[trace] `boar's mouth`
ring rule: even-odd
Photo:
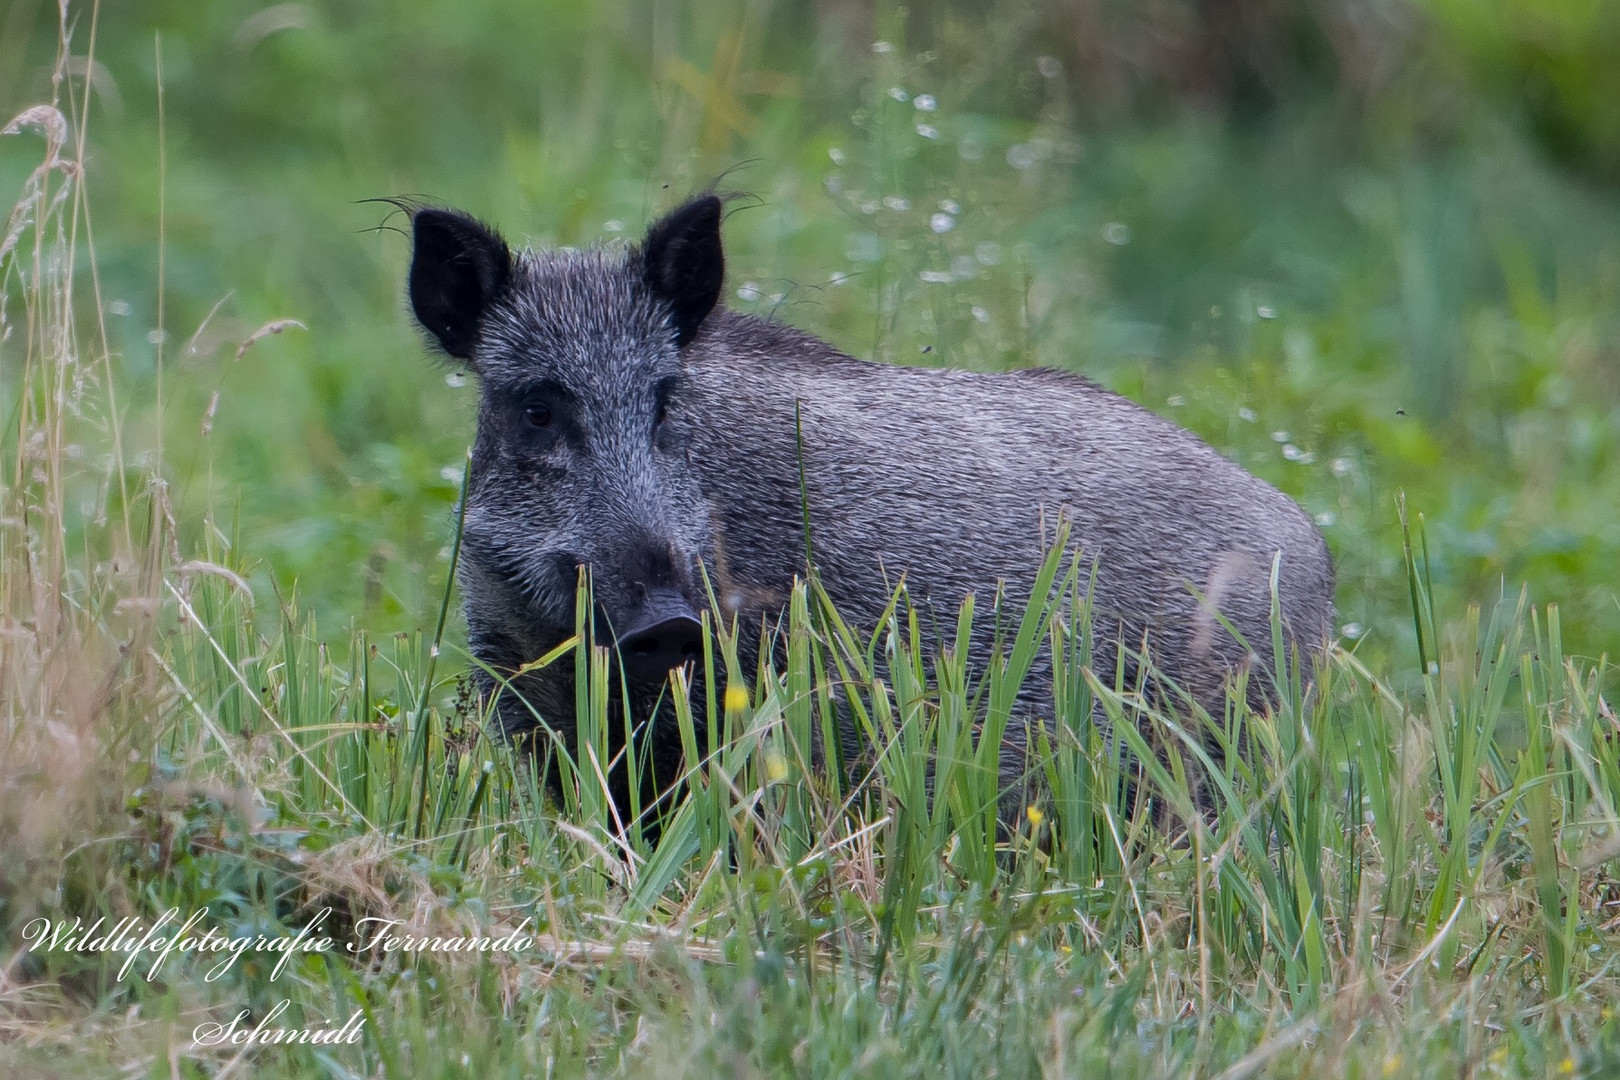
[[[701,660],[702,624],[691,604],[678,591],[667,589],[648,590],[644,602],[627,618],[617,624],[616,650],[628,679],[638,683],[661,683],[671,669]]]

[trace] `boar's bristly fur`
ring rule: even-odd
[[[724,610],[745,628],[778,619],[805,564],[805,505],[819,578],[845,619],[872,628],[901,578],[935,626],[954,627],[958,606],[972,592],[984,606],[1000,586],[1015,603],[1027,601],[1057,520],[1071,523],[1070,543],[1096,571],[1092,594],[1096,670],[1111,674],[1121,653],[1129,673],[1144,650],[1162,674],[1219,716],[1229,675],[1251,665],[1250,698],[1263,707],[1270,689],[1270,571],[1279,558],[1278,599],[1290,645],[1309,655],[1327,641],[1333,572],[1321,533],[1294,502],[1174,424],[1080,377],[1047,369],[995,373],[896,367],[857,360],[794,328],[727,310],[719,301],[724,273],[720,199],[704,194],[657,221],[637,249],[512,253],[494,232],[455,211],[418,210],[409,291],[418,320],[448,354],[469,364],[482,386],[459,569],[472,653],[493,672],[514,673],[572,634],[579,569],[590,567],[596,637],[653,659],[653,671],[625,668],[645,740],[635,751],[648,762],[643,807],[680,774],[680,743],[663,676],[690,651],[698,612],[706,608],[705,575]],[[572,749],[575,697],[571,662],[518,676],[504,692],[485,674],[503,729],[516,736],[545,723]],[[1026,721],[1051,718],[1050,657],[1027,680]],[[1011,725],[1002,757],[1011,791],[1026,773],[1027,726]],[[993,620],[977,618],[969,665],[982,673],[991,659]],[[743,671],[753,671],[759,633],[742,633]],[[621,813],[630,805],[622,768],[609,778]],[[1260,652],[1248,654],[1226,623]]]

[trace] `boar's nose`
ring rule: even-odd
[[[618,639],[617,648],[626,672],[633,682],[661,682],[670,669],[701,659],[702,623],[690,604],[677,592],[670,590],[653,590],[629,627]]]

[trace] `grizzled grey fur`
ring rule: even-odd
[[[705,602],[703,571],[744,627],[777,620],[805,563],[801,455],[815,559],[824,585],[846,620],[872,628],[903,573],[913,597],[948,627],[969,592],[984,606],[1002,582],[1011,598],[1027,598],[1057,515],[1072,521],[1072,543],[1097,565],[1093,600],[1097,670],[1111,674],[1122,642],[1131,668],[1144,640],[1157,667],[1219,715],[1226,676],[1245,663],[1259,665],[1250,689],[1264,702],[1270,646],[1268,573],[1280,552],[1280,607],[1291,641],[1309,652],[1327,640],[1334,578],[1319,530],[1294,502],[1174,424],[1076,375],[1041,369],[992,374],[860,362],[800,330],[724,309],[720,199],[706,194],[671,212],[636,249],[512,253],[494,232],[453,210],[417,210],[410,296],[419,321],[447,353],[472,367],[482,389],[459,575],[474,655],[496,672],[514,672],[572,634],[579,566],[591,567],[599,634],[650,643],[655,669],[631,679],[635,708],[651,710],[670,667],[692,651],[678,630]],[[575,696],[570,662],[519,678],[497,703],[507,733],[531,732],[538,716],[571,745]],[[645,797],[680,774],[680,745],[667,701],[637,749],[655,766]],[[970,662],[982,673],[989,659],[991,619],[979,618]],[[1023,728],[1012,726],[1003,759],[1008,769],[1024,772]],[[1216,616],[1217,611],[1263,654],[1248,657]],[[627,807],[623,770],[613,776],[616,806]],[[1050,693],[1050,663],[1028,686]]]

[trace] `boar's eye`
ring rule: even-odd
[[[544,402],[529,402],[523,406],[522,414],[525,425],[535,429],[545,429],[550,427],[553,421],[553,412],[550,405]]]
[[[537,439],[547,444],[566,429],[570,418],[570,396],[554,384],[547,383],[529,388],[509,399],[513,426],[533,439]]]
[[[655,431],[663,426],[669,415],[669,400],[674,388],[674,379],[665,379],[657,385],[654,425]]]

